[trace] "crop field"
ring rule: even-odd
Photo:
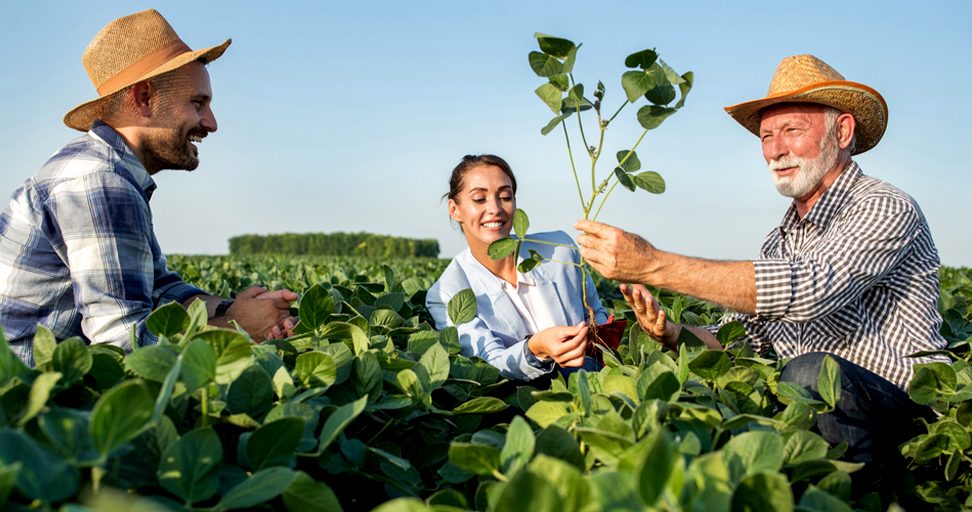
[[[0,350],[0,501],[10,510],[212,510],[581,511],[618,510],[886,510],[890,502],[851,483],[859,466],[842,460],[843,446],[830,446],[812,430],[816,416],[831,408],[834,396],[824,392],[818,401],[778,380],[781,363],[756,356],[745,347],[724,352],[682,347],[678,353],[663,351],[634,326],[616,353],[604,353],[605,369],[532,384],[508,381],[484,361],[461,356],[455,328],[436,331],[424,306],[425,291],[449,262],[431,259],[380,261],[355,258],[172,256],[169,262],[188,282],[229,297],[252,284],[293,289],[300,293],[298,335],[257,345],[240,332],[205,328],[205,308],[165,305],[150,316],[150,327],[162,341],[127,355],[111,346],[86,346],[79,338],[56,343],[45,331],[35,338],[36,369],[26,367],[4,346]],[[942,269],[942,309],[952,362],[920,367],[909,394],[942,414],[923,434],[900,446],[909,466],[896,475],[897,502],[917,508],[954,510],[972,507],[972,369],[968,364],[972,319],[972,270]],[[673,320],[701,324],[718,321],[721,312],[693,299],[664,294],[661,298]],[[599,292],[609,310],[633,321],[613,283],[598,281]],[[740,335],[740,325],[728,324],[717,336],[725,344]],[[823,372],[821,382],[832,387],[834,377]]]

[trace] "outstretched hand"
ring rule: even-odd
[[[678,331],[676,324],[667,320],[667,315],[653,295],[649,292],[645,286],[638,284],[634,285],[620,284],[620,290],[625,299],[632,308],[642,330],[652,338],[667,348],[675,349],[677,345]]]
[[[593,221],[581,220],[574,224],[574,228],[585,232],[577,237],[577,242],[580,247],[580,252],[584,259],[604,277],[624,282],[644,283],[647,264],[651,262],[655,249],[651,244],[639,236],[609,225]]]
[[[588,326],[585,322],[574,326],[558,326],[545,329],[533,335],[528,341],[528,347],[535,356],[542,360],[553,359],[560,367],[583,367],[587,341]]]

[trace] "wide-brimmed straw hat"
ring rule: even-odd
[[[724,108],[730,115],[751,132],[759,136],[760,112],[769,106],[784,103],[812,103],[830,106],[853,115],[856,121],[856,146],[852,154],[862,153],[874,147],[882,137],[887,126],[888,110],[885,100],[877,91],[866,85],[845,80],[843,76],[816,56],[806,54],[787,57],[781,61],[772,80],[766,97]]]
[[[231,38],[217,46],[194,51],[182,41],[166,20],[155,10],[149,9],[114,20],[104,27],[92,40],[83,53],[82,62],[99,95],[97,99],[79,105],[65,115],[64,122],[68,127],[83,131],[89,130],[94,120],[100,117],[108,97],[136,83],[159,75],[195,61],[208,63],[220,57],[231,42]]]

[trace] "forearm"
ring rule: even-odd
[[[720,305],[731,310],[754,315],[756,307],[756,290],[754,265],[749,261],[715,261],[679,255],[653,248],[650,254],[644,256],[643,274],[641,279],[643,283],[691,296]]]

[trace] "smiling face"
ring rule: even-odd
[[[164,169],[194,170],[199,164],[197,143],[218,127],[211,107],[212,93],[208,72],[202,63],[193,62],[171,73],[160,77],[155,82],[157,89],[152,106],[152,126],[148,128],[142,142],[145,167],[151,173]]]
[[[465,171],[462,178],[462,187],[448,203],[450,217],[460,224],[469,246],[474,253],[484,253],[491,242],[508,236],[512,228],[512,220],[516,207],[513,185],[509,176],[500,167],[489,164],[477,164]]]
[[[808,209],[837,177],[849,158],[848,145],[851,139],[843,134],[853,132],[853,118],[848,114],[841,114],[834,109],[821,106],[805,105],[782,105],[769,108],[762,113],[760,131],[763,154],[778,190],[782,195],[793,198]]]

